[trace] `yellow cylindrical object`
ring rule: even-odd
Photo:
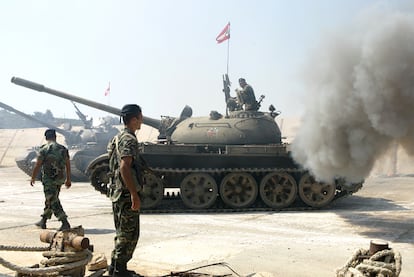
[[[77,236],[73,238],[69,241],[70,246],[71,246],[76,249],[79,250],[87,249],[89,246],[89,239],[85,237]]]
[[[85,237],[81,236],[77,236],[76,234],[65,234],[63,238],[63,244],[74,248],[78,250],[88,249],[90,245],[89,239]],[[46,230],[40,233],[40,240],[45,243],[52,243],[54,239],[56,236],[57,232],[53,232],[47,231]]]
[[[52,242],[54,237],[55,237],[56,232],[53,232],[45,230],[40,233],[40,241],[46,243],[50,243]]]

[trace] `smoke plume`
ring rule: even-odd
[[[343,177],[352,182],[360,182],[368,176],[376,160],[382,155],[396,142],[403,146],[409,154],[414,154],[414,16],[400,13],[386,15],[365,17],[365,21],[359,21],[356,27],[343,30],[329,36],[312,55],[309,65],[305,71],[306,81],[306,108],[300,129],[292,145],[292,152],[295,160],[309,170],[318,180],[329,181],[336,177]]]

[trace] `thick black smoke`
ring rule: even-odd
[[[414,154],[414,15],[395,13],[357,22],[357,26],[346,31],[342,30],[331,36],[312,54],[312,59],[306,71],[306,111],[297,135],[292,145],[294,159],[312,172],[319,180],[329,181],[338,176],[344,177],[353,182],[361,181],[368,176],[375,162],[395,141],[404,147],[408,153]]]

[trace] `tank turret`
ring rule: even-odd
[[[141,143],[141,156],[148,166],[140,168],[145,172],[145,182],[141,200],[143,209],[158,209],[165,198],[164,189],[179,189],[179,196],[176,200],[188,208],[198,210],[221,208],[237,209],[260,208],[280,210],[298,204],[318,208],[326,206],[334,199],[353,193],[360,188],[362,184],[348,184],[340,178],[328,184],[319,182],[292,159],[288,145],[281,142],[281,132],[274,118],[279,114],[271,104],[268,112],[259,111],[264,95],[257,101],[250,96],[248,100],[239,90],[236,97],[230,96],[230,82],[228,76],[224,75],[223,80],[226,108],[225,116],[217,111],[212,111],[209,116],[199,117],[192,117],[192,109],[187,105],[179,117],[166,116],[159,120],[144,116],[144,123],[158,129],[160,133],[158,143]],[[51,89],[39,84],[13,76],[12,82],[21,86],[47,93],[118,115],[120,114],[120,109]],[[103,154],[91,162],[88,167],[91,185],[102,193],[107,194],[110,181],[107,155]]]

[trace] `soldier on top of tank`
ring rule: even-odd
[[[52,213],[63,223],[59,229],[61,231],[70,229],[70,225],[67,219],[67,215],[64,211],[59,198],[60,189],[64,183],[67,188],[71,188],[71,170],[68,149],[64,146],[56,142],[56,131],[53,129],[49,129],[45,131],[45,138],[47,143],[42,145],[40,148],[36,163],[31,176],[30,186],[34,186],[36,177],[40,169],[42,170],[42,181],[45,198],[45,205],[43,214],[41,215],[42,219],[34,225],[46,230],[46,221],[51,218]]]
[[[249,111],[257,111],[258,107],[254,92],[254,91],[251,85],[247,84],[245,79],[243,78],[239,78],[239,82],[240,88],[236,88],[237,97],[238,101],[241,106],[244,106],[244,110]]]

